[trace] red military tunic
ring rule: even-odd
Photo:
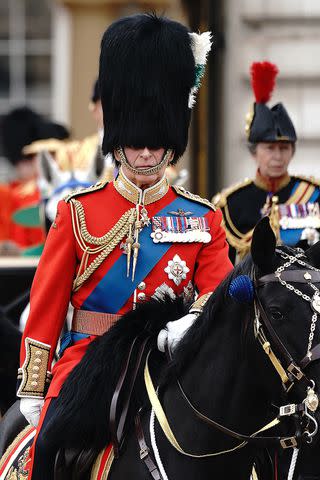
[[[193,286],[198,294],[198,304],[202,305],[232,267],[228,257],[228,248],[221,223],[222,217],[220,210],[216,210],[209,202],[187,192],[182,187],[169,187],[165,178],[149,189],[141,191],[121,173],[113,183],[99,184],[75,194],[59,203],[57,217],[50,230],[31,290],[31,309],[22,342],[19,397],[43,397],[51,380],[47,397],[57,396],[63,383],[70,372],[83,356],[88,345],[95,337],[91,336],[76,342],[66,350],[51,372],[51,365],[65,320],[70,300],[75,309],[116,314],[123,314],[131,310],[135,305],[163,292],[178,295],[193,296]],[[146,221],[141,228],[138,241],[140,245],[134,281],[127,274],[126,267],[126,257],[123,246],[129,234],[122,236],[123,229],[128,229],[127,212],[141,211],[144,206]],[[95,268],[89,267],[96,258],[107,253],[103,261]],[[94,249],[85,262],[84,254],[87,248]],[[169,241],[161,242],[162,235],[169,237]],[[113,231],[119,229],[120,233],[113,236]],[[84,272],[89,269],[90,276]]]

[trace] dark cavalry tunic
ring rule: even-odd
[[[320,229],[319,203],[320,197],[320,182],[312,178],[297,176],[285,176],[278,184],[276,190],[270,192],[270,183],[264,182],[262,177],[258,175],[255,180],[247,179],[222,191],[214,197],[213,203],[222,210],[227,239],[230,246],[230,258],[234,263],[245,255],[249,251],[251,242],[253,228],[263,216],[270,215],[270,220],[280,243],[292,246],[296,246],[300,242],[316,238]]]

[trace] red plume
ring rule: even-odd
[[[265,103],[269,101],[273,90],[275,85],[275,79],[279,71],[276,65],[266,61],[264,62],[256,62],[252,63],[250,70],[251,78],[251,83],[252,87],[255,97],[256,103]]]

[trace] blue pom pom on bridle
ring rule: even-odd
[[[232,280],[229,286],[228,293],[233,299],[240,303],[252,303],[254,296],[254,288],[252,279],[247,275],[240,275]]]

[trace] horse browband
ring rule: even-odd
[[[309,283],[311,280],[315,283],[320,283],[320,273],[312,270],[289,270],[282,273],[282,279],[287,282],[300,283]],[[279,282],[278,278],[275,273],[271,273],[260,278],[256,280],[256,286],[262,286],[268,283],[273,282]]]

